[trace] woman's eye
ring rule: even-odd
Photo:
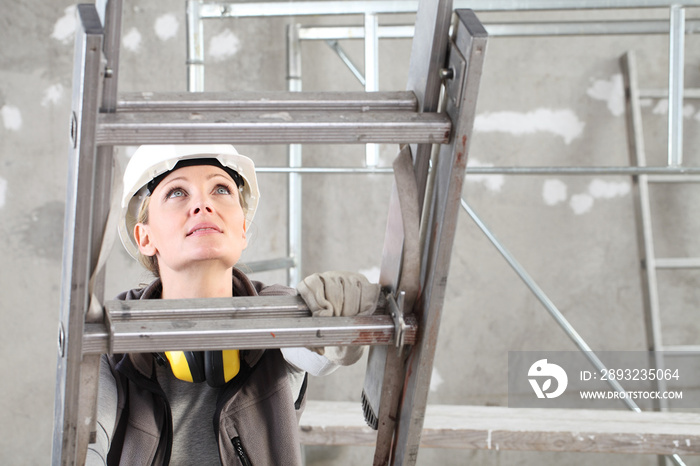
[[[230,194],[230,191],[228,187],[221,185],[220,185],[215,190],[217,194],[221,194],[224,195],[226,194]]]
[[[170,198],[183,197],[185,194],[183,190],[179,188],[175,188],[168,193],[168,198]]]

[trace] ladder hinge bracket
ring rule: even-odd
[[[405,292],[401,290],[398,294],[398,301],[391,293],[387,297],[387,302],[390,315],[394,321],[395,335],[395,345],[400,351],[404,346],[406,326],[404,315]]]
[[[453,105],[458,108],[461,101],[461,95],[463,86],[463,82],[466,77],[467,69],[467,62],[463,55],[455,44],[451,42],[448,53],[449,54],[447,68],[440,71],[442,77],[445,81],[445,88],[447,97],[451,100]]]

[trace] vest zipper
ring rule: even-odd
[[[240,437],[235,437],[231,440],[235,451],[241,462],[243,466],[253,466],[245,451],[242,444]]]

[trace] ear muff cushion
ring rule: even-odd
[[[225,350],[221,351],[208,351],[204,353],[206,382],[213,387],[221,387],[234,378],[238,373],[240,369],[240,356],[238,350]]]
[[[204,356],[204,352],[180,351],[171,351],[165,353],[170,365],[171,369],[176,378],[185,381],[198,383],[206,380]]]

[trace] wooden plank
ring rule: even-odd
[[[533,451],[561,451],[634,454],[700,455],[700,414],[690,413],[649,412],[639,413],[628,411],[567,409],[540,409],[472,406],[428,405],[420,443],[421,448],[444,448]],[[376,440],[376,433],[365,424],[360,402],[309,401],[300,422],[301,442],[307,445],[350,445],[373,446]]]

